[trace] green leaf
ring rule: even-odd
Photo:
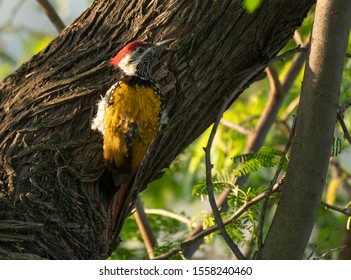
[[[212,186],[213,190],[215,193],[219,193],[226,189],[230,188],[231,189],[237,189],[237,187],[235,184],[235,180],[236,178],[231,175],[227,174],[223,171],[222,174],[217,173],[213,178],[212,181]],[[206,183],[207,182],[203,181],[193,186],[192,191],[192,196],[196,196],[207,195],[207,188]]]
[[[194,186],[193,185],[192,192],[192,196],[200,196],[206,194],[207,194],[206,183],[207,182],[201,182],[199,183]]]
[[[256,172],[260,167],[266,168],[270,168],[278,165],[280,161],[280,157],[282,156],[282,151],[277,150],[272,148],[265,147],[256,153],[252,153],[242,154],[238,155],[233,158],[234,163],[241,163],[238,167],[233,170],[234,175],[238,177],[244,176],[250,173]],[[288,162],[288,158],[286,155],[284,161],[282,168],[286,170]]]

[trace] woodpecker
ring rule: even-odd
[[[163,49],[176,39],[170,39],[153,44],[142,41],[134,41],[128,44],[117,53],[117,55],[110,60],[110,64],[122,71],[122,76],[106,93],[98,103],[98,108],[97,113],[92,122],[91,128],[100,132],[103,136],[103,155],[109,169],[116,170],[121,174],[133,174],[141,163],[148,148],[160,127],[166,125],[168,117],[164,109],[165,105],[165,100],[161,93],[159,86],[152,76],[151,69]]]

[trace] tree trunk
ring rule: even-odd
[[[283,189],[283,193],[274,218],[266,239],[260,258],[267,259],[301,259],[308,242],[314,224],[315,218],[320,202],[326,178],[335,126],[343,68],[351,21],[351,2],[340,0],[318,0],[316,7],[314,24],[312,32],[310,53],[306,65],[297,118],[296,128],[292,144],[291,157]]]
[[[168,166],[177,155],[212,123],[224,99],[240,81],[259,65],[265,64],[279,52],[305,17],[313,2],[308,0],[296,1],[283,0],[263,1],[260,9],[250,15],[243,10],[241,1],[225,0],[188,1],[182,0],[159,1],[133,0],[129,1],[97,0],[78,19],[69,26],[46,48],[23,65],[13,74],[5,79],[0,86],[0,216],[0,257],[7,258],[94,259],[105,258],[116,246],[123,221],[130,212],[138,192],[159,175],[161,169]],[[111,69],[107,62],[126,43],[135,39],[154,41],[172,37],[178,39],[170,52],[162,57],[155,74],[169,100],[170,123],[166,129],[157,135],[134,179],[111,194],[108,176],[101,176],[105,169],[102,157],[102,137],[90,130],[91,119],[96,109],[96,100],[118,79],[118,72]]]

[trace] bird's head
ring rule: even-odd
[[[154,63],[163,49],[176,39],[169,39],[154,44],[142,41],[133,41],[126,45],[123,49],[118,52],[116,56],[112,58],[110,62],[114,67],[118,67],[123,71],[125,75],[130,76],[139,76],[139,77],[152,80],[151,73],[151,69]]]

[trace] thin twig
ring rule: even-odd
[[[351,100],[346,100],[348,101],[342,102],[344,103],[340,106],[339,111],[341,115],[344,115],[345,111],[351,106]]]
[[[139,196],[138,196],[136,200],[136,202],[135,206],[136,210],[133,214],[141,234],[148,254],[150,258],[151,259],[155,258],[154,249],[157,245],[157,241],[153,232],[150,224]]]
[[[233,91],[230,95],[226,97],[222,105],[213,125],[206,148],[204,148],[205,152],[206,172],[206,184],[210,205],[213,212],[215,221],[218,226],[221,233],[224,239],[234,254],[238,259],[245,259],[244,255],[243,255],[226,230],[221,217],[219,211],[217,207],[216,200],[213,191],[211,171],[213,167],[211,160],[211,149],[214,138],[221,119],[225,111],[228,107],[230,103],[238,93],[239,93],[243,90],[245,85],[255,76],[264,69],[265,65],[260,65],[255,69],[244,79],[241,82]]]
[[[179,246],[171,249],[171,250],[165,253],[154,258],[155,260],[160,259],[167,259],[181,251],[184,247],[196,242],[200,239],[202,239],[212,233],[213,233],[219,229],[218,225],[214,225],[214,226],[207,228],[195,235],[190,238]],[[265,197],[265,193],[261,193],[255,197],[250,200],[245,202],[233,215],[223,222],[224,226],[231,224],[240,218],[240,216],[246,212],[250,207],[256,204],[261,201]],[[279,182],[274,186],[272,191],[274,192],[278,191],[280,186],[281,186],[281,182]]]
[[[36,0],[38,4],[39,4],[46,14],[55,27],[59,34],[65,27],[65,25],[49,1],[45,0]]]
[[[312,258],[315,260],[319,260],[324,258],[329,254],[333,252],[338,251],[344,249],[348,247],[347,245],[343,245],[335,248],[332,248],[318,257]]]
[[[282,168],[284,163],[285,159],[287,153],[290,148],[292,141],[295,129],[296,122],[296,118],[294,118],[288,141],[281,156],[279,164],[275,174],[268,189],[265,194],[265,199],[264,199],[261,211],[259,223],[258,228],[258,248],[260,251],[263,247],[263,228],[266,210],[267,210],[268,202],[273,190],[273,188],[277,181]]]
[[[270,94],[274,95],[276,99],[277,97],[278,96],[283,96],[285,92],[282,84],[280,80],[279,81],[279,76],[277,71],[274,65],[269,65],[266,69],[266,71],[270,86]]]
[[[338,110],[337,114],[337,118],[339,122],[339,124],[340,124],[344,134],[344,137],[349,143],[351,146],[351,137],[349,133],[343,118],[340,112]]]
[[[341,208],[327,203],[323,201],[321,201],[321,204],[327,208],[328,209],[330,209],[336,211],[345,215],[351,217],[351,213],[349,209],[348,211],[348,208]]]
[[[152,260],[166,260],[173,256],[182,251],[183,244],[180,244],[182,245],[173,248],[168,251],[167,252],[157,256]]]
[[[333,234],[334,235],[339,229],[340,228],[335,228],[325,239],[318,243],[314,245],[314,247],[311,252],[309,256],[308,255],[307,260],[311,259],[313,255],[320,246],[329,241]]]
[[[270,60],[269,64],[272,64],[278,61],[280,61],[284,60],[284,59],[292,54],[299,52],[305,52],[309,49],[308,48],[302,47],[299,45],[297,47],[288,51],[287,51],[280,55],[275,57],[274,58]]]
[[[251,130],[248,129],[242,126],[227,120],[223,119],[220,122],[220,124],[232,129],[244,135],[247,135],[251,133]]]
[[[174,219],[179,221],[187,225],[188,226],[195,227],[196,225],[197,224],[192,224],[192,221],[189,219],[185,217],[174,213],[163,209],[145,209],[145,213],[148,214],[152,214],[159,215]]]
[[[208,195],[210,205],[213,212],[214,217],[215,221],[218,226],[223,238],[234,254],[237,258],[237,259],[241,260],[245,259],[244,255],[243,255],[238,247],[230,236],[226,230],[219,212],[213,190],[212,179],[211,171],[213,167],[211,160],[210,154],[211,152],[211,148],[220,119],[214,123],[213,127],[209,138],[208,143],[205,149],[206,173],[206,184]],[[225,107],[226,109],[229,104],[229,98],[226,98],[224,103],[228,104]]]

